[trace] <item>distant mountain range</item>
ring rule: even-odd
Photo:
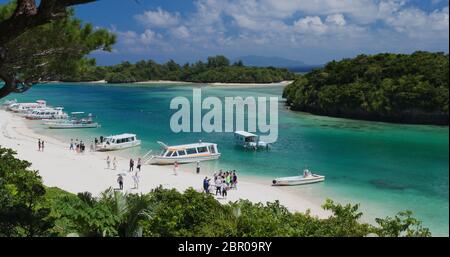
[[[313,65],[305,64],[304,62],[280,57],[269,57],[265,56],[247,55],[249,56],[244,56],[236,58],[235,57],[235,61],[241,60],[245,66],[266,67],[270,66],[282,68],[287,68],[292,71],[297,72],[306,72],[311,70],[314,68],[322,67],[322,65]]]

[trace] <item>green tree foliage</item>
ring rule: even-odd
[[[374,219],[379,224],[380,228],[375,228],[376,232],[379,236],[388,237],[397,237],[401,236],[416,237],[420,237],[431,236],[431,233],[428,228],[424,228],[422,225],[422,222],[413,217],[411,211],[403,211],[405,212],[400,212],[392,218],[391,217],[387,217],[383,219],[379,218]]]
[[[45,188],[42,183],[41,178],[36,171],[29,170],[31,163],[15,158],[15,153],[10,149],[0,148],[0,236],[45,236],[50,234],[50,230],[53,226],[53,220],[49,215],[51,210],[45,206]]]
[[[186,237],[199,236],[228,237],[271,237],[276,236],[283,237],[287,236],[316,237],[357,237],[373,235],[380,236],[430,236],[429,230],[422,227],[420,222],[411,216],[411,212],[401,212],[393,218],[377,219],[378,227],[360,221],[362,213],[358,211],[359,205],[343,205],[327,200],[323,207],[331,213],[330,218],[320,219],[307,213],[291,213],[277,201],[272,203],[253,203],[247,200],[242,200],[221,205],[213,196],[197,192],[191,188],[182,193],[172,189],[164,189],[160,187],[145,195],[130,194],[126,195],[108,190],[97,199],[93,199],[89,194],[85,196],[78,195],[78,201],[87,201],[87,205],[80,205],[70,201],[55,202],[54,208],[68,220],[64,224],[72,229],[64,229],[60,235],[65,235],[69,232],[75,232],[79,235],[104,236],[113,236]],[[98,215],[85,215],[86,211],[92,212],[92,206],[101,213],[102,221]],[[79,222],[80,217],[79,212],[83,212],[83,223]]]
[[[0,89],[0,98],[12,92],[21,92],[25,91],[34,84],[43,81],[54,79],[59,79],[65,75],[69,74],[84,73],[92,71],[95,64],[95,60],[85,56],[95,50],[111,51],[111,47],[116,42],[116,37],[105,29],[94,29],[91,24],[83,24],[82,21],[74,17],[74,11],[69,8],[66,9],[62,7],[58,10],[63,10],[58,19],[40,22],[40,25],[25,29],[23,33],[4,44],[0,45],[1,49],[5,52],[0,59],[0,79],[5,82],[4,86]],[[16,10],[17,4],[15,0],[7,4],[0,5],[0,23],[9,19]],[[52,8],[52,6],[38,7],[39,12],[44,11],[44,8]],[[90,2],[90,0],[76,2]],[[71,1],[64,1],[69,5]]]
[[[353,59],[345,59],[339,62],[333,61],[329,63],[323,68],[315,70],[299,78],[293,83],[285,88],[283,95],[292,109],[314,113],[340,117],[410,123],[444,124],[448,125],[449,55],[442,53],[416,52],[410,55],[400,54],[381,54],[370,56],[360,55]]]
[[[213,68],[226,67],[230,65],[230,62],[225,56],[221,55],[217,55],[219,56],[212,57],[208,57],[207,60],[207,65],[209,68]]]
[[[89,192],[80,193],[76,196],[64,194],[60,197],[53,197],[53,211],[52,215],[57,221],[59,235],[72,235],[96,237],[113,236],[121,236],[125,237],[142,236],[142,228],[139,224],[139,220],[151,218],[152,207],[148,195],[125,195],[111,188],[103,192],[99,198],[94,198]]]
[[[245,67],[241,61],[231,65],[227,58],[221,55],[213,57],[208,57],[206,64],[201,61],[191,64],[187,63],[182,66],[171,60],[164,64],[158,64],[151,60],[147,61],[140,61],[134,64],[127,62],[112,66],[104,66],[94,67],[62,77],[61,80],[74,82],[83,81],[92,81],[105,80],[109,83],[126,83],[153,80],[171,80],[192,82],[205,83],[221,82],[224,83],[266,83],[279,82],[285,80],[293,80],[296,76],[286,69],[270,67],[265,68],[257,67]]]
[[[386,237],[411,236],[431,236],[431,234],[409,211],[401,212],[393,218],[376,219],[377,226],[361,222],[362,214],[359,210],[359,205],[342,205],[329,200],[322,207],[330,212],[329,218],[320,219],[311,215],[309,211],[305,213],[293,213],[289,211],[277,201],[272,203],[254,203],[244,200],[222,204],[211,195],[198,192],[190,187],[183,194],[173,189],[164,189],[160,186],[147,194],[124,194],[111,188],[96,197],[87,192],[75,195],[56,188],[44,188],[37,172],[28,170],[30,163],[15,158],[12,150],[0,148],[0,236],[49,236],[136,237],[140,236],[159,237],[175,236],[254,237],[292,236],[303,237],[356,237],[373,235]]]

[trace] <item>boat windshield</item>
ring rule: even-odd
[[[245,140],[245,142],[256,142],[256,140],[257,142],[256,137],[246,137]]]
[[[311,172],[307,169],[306,168],[303,172],[303,177],[307,177],[311,175]]]

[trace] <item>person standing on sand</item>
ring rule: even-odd
[[[221,186],[222,182],[220,177],[219,175],[215,181],[216,190],[215,194],[217,197],[218,193],[220,196],[221,192]]]
[[[141,158],[138,158],[137,164],[137,168],[140,173],[141,170]]]
[[[237,180],[238,182],[237,176],[235,170],[233,172],[232,183],[234,188],[237,189]]]
[[[231,173],[227,173],[226,180],[226,185],[229,186],[230,186],[231,182]]]
[[[178,171],[178,166],[179,166],[177,161],[175,161],[174,164],[174,168],[173,169],[175,177],[176,176]]]
[[[117,160],[115,156],[113,159],[113,169],[116,170],[117,168]]]
[[[199,174],[200,172],[200,161],[197,161],[196,173]]]
[[[225,198],[226,198],[227,194],[227,185],[226,183],[222,183],[221,185],[222,197]]]
[[[134,185],[134,189],[138,189],[139,183],[139,179],[138,172],[135,172],[133,176]]]
[[[209,188],[210,184],[209,186],[209,181],[208,177],[205,177],[204,181],[203,179],[203,184],[204,192],[207,194],[209,194]]]
[[[42,140],[41,145],[41,150],[43,153],[44,149],[44,140]]]
[[[73,139],[71,139],[70,146],[69,150],[74,150],[74,146]]]
[[[131,159],[130,158],[129,169],[130,172],[134,170],[134,161],[135,160]]]
[[[123,178],[121,174],[119,174],[119,176],[117,180],[117,181],[119,185],[119,189],[122,190],[123,190]]]
[[[41,141],[42,140],[38,139],[38,151],[41,151]]]
[[[110,162],[110,156],[108,155],[106,160],[107,164],[107,169],[110,169],[110,164],[111,160]]]

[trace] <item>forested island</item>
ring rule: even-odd
[[[80,82],[106,80],[109,83],[128,83],[155,80],[162,80],[181,81],[201,83],[212,83],[216,82],[227,83],[270,83],[295,79],[295,74],[284,68],[266,67],[245,67],[242,61],[237,61],[232,64],[225,56],[220,56],[208,57],[206,62],[200,61],[191,64],[187,63],[182,66],[171,60],[163,64],[159,64],[151,60],[143,60],[134,64],[127,62],[111,66],[92,66],[73,74],[53,79],[68,82]]]
[[[329,62],[326,66],[306,74],[284,89],[283,95],[291,109],[321,115],[379,121],[403,123],[449,125],[448,107],[449,103],[449,55],[442,53],[433,53],[420,51],[412,54],[394,54],[386,53],[369,56],[365,55],[360,55],[355,58]]]

